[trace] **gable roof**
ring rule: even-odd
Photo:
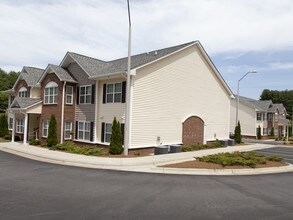
[[[83,70],[87,73],[90,78],[93,78],[97,76],[101,76],[108,75],[116,73],[122,73],[127,71],[128,57],[126,57],[110,61],[104,61],[86,56],[72,52],[68,52],[59,66],[64,66],[67,56],[69,56],[82,67]],[[131,70],[141,66],[159,59],[175,52],[188,46],[190,46],[196,43],[196,40],[191,42],[187,43],[176,46],[166,48],[136,55],[131,56]]]
[[[24,66],[22,70],[13,87],[13,89],[14,89],[18,82],[23,79],[27,84],[30,87],[40,87],[40,84],[39,86],[38,81],[41,75],[43,74],[44,70],[39,68],[33,67]]]
[[[271,112],[278,112],[276,111],[282,112],[286,112],[286,110],[282,103],[273,104],[272,100],[257,100],[241,96],[239,96],[239,102],[258,111]],[[236,94],[235,97],[237,97]]]
[[[277,112],[275,111],[281,112],[285,112],[286,114],[286,110],[282,103],[275,103],[277,104],[272,104],[268,110],[270,112]]]
[[[45,70],[40,78],[39,77],[38,83],[42,82],[42,81],[47,74],[51,72],[54,72],[59,79],[60,81],[64,81],[73,83],[77,83],[77,81],[68,71],[61,67],[56,65],[50,64],[49,64]]]
[[[15,98],[12,103],[10,107],[9,108],[9,109],[18,108],[22,109],[26,109],[37,104],[42,102],[40,98],[36,98],[20,97],[15,97]]]
[[[60,66],[65,67],[73,61],[75,62],[86,72],[90,79],[95,79],[101,77],[119,74],[127,72],[128,56],[123,58],[110,61],[104,61],[86,56],[71,52],[67,52],[67,53],[60,64]],[[137,69],[157,61],[178,52],[194,45],[196,45],[199,49],[210,66],[218,79],[223,86],[230,97],[235,98],[231,90],[223,78],[202,46],[199,41],[193,41],[188,43],[157,50],[149,52],[131,56],[131,69]]]

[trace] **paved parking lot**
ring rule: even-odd
[[[259,150],[255,151],[262,154],[270,155],[273,155],[282,157],[286,162],[293,164],[293,147],[276,147],[272,148]]]
[[[274,174],[251,176],[197,176],[149,174],[130,172],[124,172],[64,166],[35,161],[9,154],[0,151],[0,220],[71,219],[181,219],[256,219],[260,220],[275,219],[293,219],[293,173]]]

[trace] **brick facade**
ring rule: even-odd
[[[15,87],[15,96],[18,96],[19,89],[23,87],[25,87],[27,90],[27,97],[30,97],[30,89],[26,82],[24,81],[26,80],[19,80],[16,86]]]
[[[46,138],[43,137],[43,123],[46,119],[47,120],[49,121],[53,113],[55,116],[57,124],[57,134],[58,140],[60,143],[61,137],[61,126],[62,104],[62,98],[63,86],[64,82],[61,82],[57,76],[53,73],[48,73],[45,77],[41,83],[41,98],[43,101],[42,108],[42,112],[39,123],[39,135],[44,142]],[[75,85],[73,84],[67,84],[73,86],[73,104],[71,105],[67,105],[66,102],[66,96],[64,93],[64,127],[63,131],[65,131],[65,122],[67,121],[71,121],[73,127],[72,131],[74,131],[75,108],[75,96],[76,98],[75,91]],[[54,82],[57,83],[58,87],[58,93],[57,104],[45,104],[44,101],[44,93],[46,85],[50,82]]]

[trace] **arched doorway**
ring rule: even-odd
[[[197,143],[202,144],[204,143],[204,121],[200,118],[196,116],[192,116],[188,118],[183,122],[182,139],[182,141],[184,145],[197,144]]]

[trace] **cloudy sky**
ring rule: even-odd
[[[264,88],[278,90],[293,89],[293,0],[287,0],[167,0],[130,0],[132,21],[132,52],[135,54],[180,44],[195,40],[199,40],[232,90],[236,94],[237,82],[248,71],[256,69],[258,74],[249,74],[241,83],[240,94],[253,98],[258,98]],[[0,22],[0,68],[8,71],[12,70],[20,71],[24,65],[45,68],[48,63],[59,64],[67,51],[72,51],[104,60],[109,60],[127,56],[128,21],[126,0],[4,0],[0,0],[1,17]]]

